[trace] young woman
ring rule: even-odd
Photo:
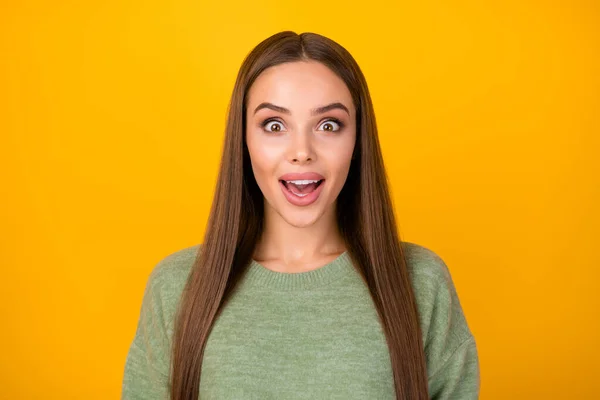
[[[218,181],[204,243],[168,255],[155,267],[147,283],[137,330],[128,354],[123,379],[122,399],[208,400],[213,399],[478,399],[480,381],[477,349],[446,265],[433,251],[399,239],[386,178],[372,103],[364,76],[352,56],[340,45],[318,34],[285,32],[273,35],[257,45],[242,63],[232,94]]]

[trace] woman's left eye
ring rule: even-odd
[[[322,123],[319,127],[326,131],[337,131],[341,129],[343,124],[339,121],[335,120],[327,120]]]

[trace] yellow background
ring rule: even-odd
[[[594,1],[417,2],[279,1],[226,2],[182,1],[41,1],[3,2],[0,6],[0,246],[2,327],[1,331],[1,399],[118,399],[124,362],[136,326],[143,290],[150,271],[163,256],[202,241],[220,157],[227,102],[242,59],[255,44],[279,30],[316,31],[337,40],[354,55],[366,75],[372,93],[402,238],[434,249],[449,266],[471,328],[477,340],[481,366],[481,399],[591,399],[599,393],[598,365],[600,353],[599,260],[596,242],[600,235],[598,160],[600,125],[600,6]]]

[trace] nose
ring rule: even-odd
[[[313,132],[303,133],[299,132],[292,136],[290,143],[289,159],[291,163],[302,165],[314,161],[315,156],[311,137]]]

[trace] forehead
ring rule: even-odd
[[[269,102],[289,109],[293,112],[303,112],[310,109],[336,102],[340,102],[347,106],[352,112],[354,108],[351,95],[344,81],[325,65],[314,61],[300,61],[276,65],[265,70],[259,75],[250,88],[248,96],[248,111],[263,102]]]

